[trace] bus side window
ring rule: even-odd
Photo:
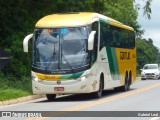
[[[130,47],[129,45],[130,48],[135,48],[135,33],[132,31],[128,31],[128,39],[130,43]]]
[[[98,43],[98,28],[99,22],[96,22],[92,23],[92,31],[96,31],[95,37],[94,40],[94,46],[92,51],[91,52],[91,61],[94,62],[96,61],[97,57]]]
[[[112,34],[111,36],[110,31],[110,26],[106,23],[100,22],[100,51],[103,47],[110,46],[110,42]]]
[[[100,22],[100,51],[105,45],[105,34],[106,30],[105,32],[105,27],[104,23]]]
[[[120,47],[121,45],[121,40],[120,36],[121,32],[120,28],[119,28],[112,26],[111,27],[112,34],[113,36],[112,35],[111,47]]]
[[[111,42],[113,39],[112,30],[111,32],[111,27],[112,26],[108,25],[106,33],[106,46],[110,46],[109,47],[111,46]]]

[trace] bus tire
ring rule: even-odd
[[[54,101],[56,97],[56,94],[46,94],[47,100],[50,101]]]
[[[127,73],[125,77],[125,82],[124,86],[122,86],[121,85],[120,90],[124,92],[129,90],[130,88],[130,80],[128,76],[127,77]]]
[[[103,82],[102,77],[100,77],[99,86],[99,90],[93,93],[94,98],[101,98],[102,97],[103,87]]]

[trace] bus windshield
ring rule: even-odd
[[[89,60],[87,48],[87,41],[89,33],[89,26],[87,26],[85,27],[63,28],[58,28],[40,29],[42,28],[35,29],[33,43],[33,55],[32,66],[33,68],[47,71],[51,72],[58,71],[66,71],[64,70],[70,71],[74,69],[76,69],[88,66],[89,64]]]

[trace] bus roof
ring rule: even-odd
[[[58,14],[54,14],[46,16],[42,18],[37,22],[35,26],[39,28],[43,28],[46,27],[50,28],[51,27],[72,27],[83,26],[91,24],[93,20],[97,18],[102,19],[106,21],[110,24],[114,26],[120,27],[126,29],[134,31],[132,30],[134,29],[121,23],[113,19],[97,13],[89,12],[78,12],[76,13],[70,13]]]

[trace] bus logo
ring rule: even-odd
[[[130,52],[120,52],[120,59],[123,60],[130,60]]]
[[[60,79],[59,81],[58,79],[57,84],[60,85],[61,83]]]

